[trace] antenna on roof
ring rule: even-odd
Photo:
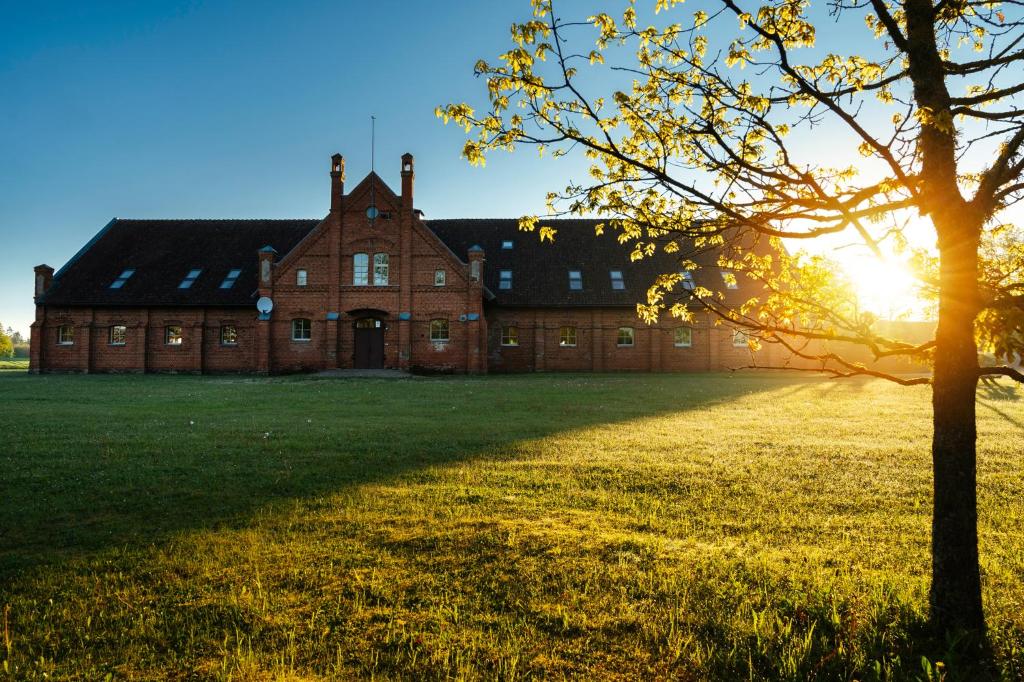
[[[366,213],[372,225],[379,212],[375,204],[375,191],[374,187],[375,183],[373,177],[371,177],[371,190],[370,205],[367,209]],[[371,115],[371,176],[375,174],[375,116]]]

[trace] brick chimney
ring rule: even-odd
[[[413,200],[414,167],[413,156],[409,153],[404,153],[401,158],[401,195],[403,210],[412,211],[414,207]]]
[[[331,193],[330,208],[331,212],[336,212],[340,210],[344,193],[344,159],[340,154],[336,153],[331,158]]]
[[[259,263],[258,276],[258,280],[259,292],[261,296],[269,295],[269,293],[272,289],[272,284],[273,278],[272,269],[278,253],[273,247],[267,245],[258,250],[258,259]]]
[[[34,299],[37,300],[51,287],[54,272],[53,268],[45,264],[41,264],[34,268],[35,278]]]

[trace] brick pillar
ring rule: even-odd
[[[413,239],[414,221],[418,220],[415,211],[413,190],[414,184],[414,162],[412,154],[406,153],[401,156],[401,199],[399,215],[399,287],[398,358],[399,368],[405,370],[410,369],[412,341],[411,314],[413,310],[413,294],[412,290],[414,269],[413,256]]]
[[[341,251],[344,208],[344,189],[345,171],[344,158],[339,154],[334,154],[331,158],[331,191],[330,212],[327,219],[327,230],[329,247],[327,298],[327,312],[341,314],[341,277],[342,255]],[[339,350],[340,352],[339,325],[338,321],[329,321],[325,328],[325,363],[327,368],[340,368]]]
[[[93,312],[90,308],[89,315],[89,319],[83,324],[79,324],[75,337],[75,342],[78,348],[78,364],[83,373],[91,373],[93,366],[93,356],[92,342]]]
[[[604,368],[603,345],[603,322],[600,311],[593,311],[591,318],[592,348],[592,370],[595,372],[601,372]]]
[[[484,251],[479,245],[475,245],[468,250],[467,255],[469,263],[469,285],[467,289],[466,309],[469,318],[466,324],[467,334],[467,362],[466,371],[470,373],[486,373],[488,369],[487,364],[487,327],[483,309],[483,287],[485,256]]]
[[[45,264],[34,267],[34,299],[36,303],[36,311],[35,320],[30,328],[30,350],[29,373],[39,374],[43,368],[44,359],[46,308],[40,302],[43,296],[51,286],[54,272],[53,268]]]
[[[654,372],[658,372],[662,371],[662,347],[664,339],[664,335],[659,325],[650,325],[648,328],[648,334],[650,346],[649,361],[650,359],[649,371]]]
[[[533,315],[534,327],[533,332],[534,354],[534,371],[540,372],[545,371],[546,367],[545,354],[545,344],[546,340],[545,327],[545,318],[542,312],[535,310]]]
[[[271,328],[273,311],[267,314],[259,313],[256,325],[256,372],[262,374],[268,374],[272,368],[272,339]],[[273,292],[273,264],[276,259],[277,254],[276,250],[269,246],[265,246],[257,251],[258,263],[258,298],[272,298]]]

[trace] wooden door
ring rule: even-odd
[[[384,326],[382,322],[374,318],[364,318],[356,321],[355,326],[354,357],[354,367],[358,369],[379,369],[384,367]]]

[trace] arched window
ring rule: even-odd
[[[389,257],[387,253],[374,253],[373,286],[384,286],[388,285],[389,273]]]
[[[446,342],[450,340],[449,321],[446,319],[434,319],[430,321],[430,340],[433,342]]]
[[[296,285],[302,287],[307,286],[307,270],[303,269],[298,269],[296,272]]]
[[[619,327],[617,337],[617,346],[622,347],[632,347],[634,344],[634,329],[631,327]]]
[[[369,270],[369,256],[365,253],[356,253],[353,257],[353,285],[365,286],[369,284],[368,276]]]
[[[292,319],[292,341],[311,341],[311,320],[304,318]]]
[[[74,345],[74,326],[67,324],[65,325],[61,325],[58,330],[58,345]]]

